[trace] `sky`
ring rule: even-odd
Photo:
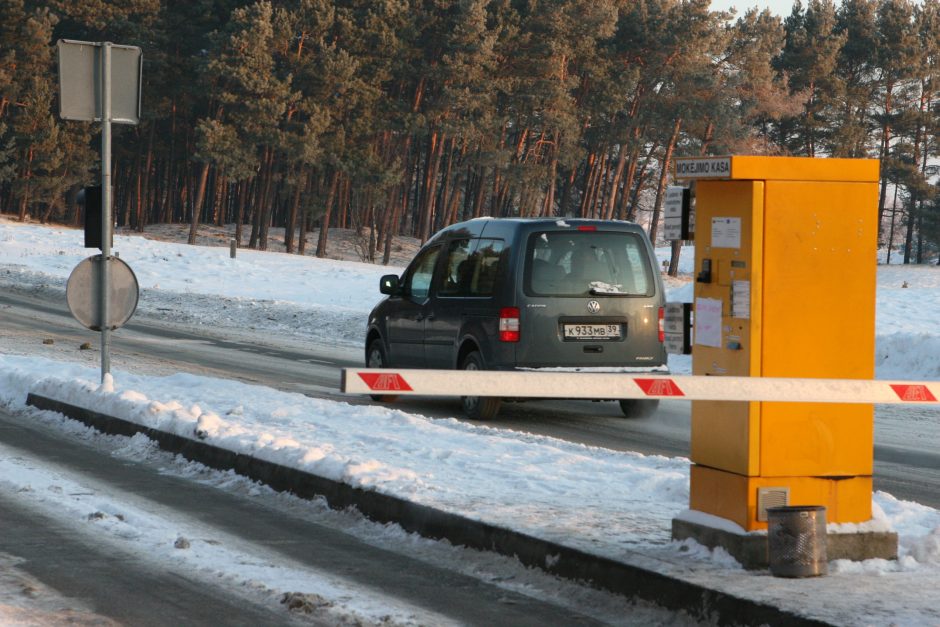
[[[94,352],[42,343],[0,331],[0,409],[39,418],[51,429],[85,433],[71,421],[23,406],[30,391],[186,437],[200,437],[212,444],[582,549],[620,560],[642,559],[668,574],[836,624],[940,625],[940,511],[881,492],[873,495],[873,520],[841,530],[890,529],[900,534],[899,561],[831,562],[828,576],[811,580],[783,580],[744,570],[724,552],[670,539],[671,520],[677,516],[708,523],[708,516],[688,511],[689,460],[616,451],[449,419],[432,419],[408,411],[407,405],[355,405],[169,370],[166,365],[135,362],[131,373],[113,356],[112,375],[102,384]],[[378,276],[401,268],[338,260],[242,250],[231,260],[227,247],[192,246],[118,235],[113,249],[134,269],[142,289],[137,316],[160,318],[170,310],[178,324],[236,336],[238,328],[264,332],[273,341],[331,341],[360,353],[366,314],[379,298]],[[114,543],[135,546],[146,559],[183,562],[206,578],[224,578],[236,586],[251,580],[273,595],[302,585],[327,598],[351,596],[339,583],[310,572],[256,568],[258,562],[208,546],[181,553],[172,547],[180,533],[198,535],[177,521],[168,521],[136,504],[133,495],[87,498],[79,477],[64,477],[35,460],[10,455],[0,447],[0,489],[87,532],[93,511],[106,511],[103,529]],[[877,304],[877,377],[940,381],[940,267],[879,266]],[[47,295],[60,293],[72,268],[91,252],[82,248],[82,231],[0,221],[0,289]],[[940,444],[940,408],[917,412],[878,410],[876,443],[936,450]],[[667,281],[671,300],[691,299],[692,249],[684,250],[680,278]],[[369,618],[388,601],[366,593],[344,611]],[[107,440],[130,455],[153,446],[140,436]],[[609,594],[596,604],[602,620],[618,615],[618,599]],[[0,582],[0,621],[19,610]],[[677,373],[689,372],[688,358],[670,358],[670,369]],[[394,617],[408,617],[414,608],[392,606]]]

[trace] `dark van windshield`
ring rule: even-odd
[[[649,256],[644,243],[637,234],[617,231],[566,231],[535,232],[529,239],[526,254],[525,280],[527,293],[540,296],[582,296],[587,295],[652,296],[654,291]]]

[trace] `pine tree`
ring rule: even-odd
[[[877,150],[872,141],[875,127],[872,117],[872,106],[875,99],[876,81],[876,58],[873,52],[876,48],[876,14],[879,0],[844,0],[837,13],[837,32],[845,35],[845,41],[839,53],[837,71],[844,81],[844,89],[839,93],[838,113],[831,137],[831,155],[837,157],[862,158],[870,156]]]
[[[199,122],[201,151],[198,156],[204,160],[196,185],[196,194],[192,209],[189,243],[196,243],[196,231],[203,205],[210,166],[213,162],[220,165],[223,172],[237,180],[253,169],[258,169],[251,246],[266,250],[274,172],[274,154],[281,140],[279,127],[290,106],[299,97],[290,89],[290,79],[276,76],[274,50],[273,9],[270,2],[263,1],[233,12],[231,21],[205,71],[206,80],[217,86],[215,112]],[[220,153],[234,144],[242,144],[241,148],[230,154]]]
[[[773,154],[786,150],[775,142],[771,130],[772,125],[786,117],[798,115],[802,109],[802,93],[791,94],[787,77],[774,69],[774,60],[783,48],[785,33],[781,20],[767,11],[750,10],[728,29],[725,52],[719,56],[720,62],[718,66],[722,79],[716,86],[713,114],[705,117],[711,126],[702,137],[703,151],[719,154],[743,153],[748,154]]]
[[[913,77],[917,63],[918,41],[913,29],[913,8],[909,0],[882,0],[877,12],[876,32],[875,36],[876,80],[875,100],[878,104],[872,115],[880,132],[878,156],[882,162],[882,168],[886,167],[893,155],[892,144],[895,125],[906,106],[910,106],[912,102]],[[887,188],[887,178],[883,172],[879,200],[879,226],[883,220]]]
[[[779,142],[789,152],[811,157],[824,154],[834,124],[834,109],[844,88],[841,78],[836,71],[840,51],[847,37],[845,33],[837,33],[835,9],[832,0],[809,0],[805,11],[798,0],[794,5],[792,13],[784,21],[786,36],[784,48],[777,61],[777,69],[789,76],[791,93],[803,95],[804,103],[801,115],[783,120],[779,126],[780,132]]]
[[[15,62],[11,83],[11,126],[15,173],[11,188],[20,220],[24,220],[36,210],[45,210],[60,203],[65,189],[70,185],[63,172],[63,148],[60,144],[58,121],[51,111],[55,92],[53,77],[53,49],[50,43],[56,18],[46,9],[37,9],[24,15],[16,30]]]

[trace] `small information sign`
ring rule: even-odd
[[[741,246],[741,218],[737,217],[712,217],[711,247],[716,248],[726,248],[739,249]]]
[[[102,121],[102,60],[102,43],[70,40],[58,40],[58,59],[60,98],[60,117],[67,120]],[[111,123],[139,124],[140,112],[141,74],[142,56],[140,47],[114,44],[109,44],[111,49]]]
[[[667,186],[664,205],[664,237],[667,241],[682,240],[690,240],[692,236],[690,228],[690,190],[682,186]]]
[[[675,174],[676,179],[722,178],[729,178],[731,175],[731,156],[723,157],[699,157],[677,158],[675,164],[676,173]]]
[[[692,303],[671,302],[664,305],[664,344],[668,354],[691,354],[691,317]]]
[[[732,305],[731,309],[733,318],[746,319],[750,319],[750,303],[751,283],[747,280],[734,280],[732,283]]]

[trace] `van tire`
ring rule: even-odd
[[[623,399],[619,401],[620,407],[625,417],[630,418],[644,418],[654,415],[658,409],[660,401],[658,399],[654,400],[638,399]]]
[[[494,418],[498,413],[501,403],[501,398],[497,397],[487,397],[465,396],[460,398],[464,412],[470,419],[479,420],[489,420]],[[461,370],[484,370],[481,353],[475,351],[467,354],[461,364]]]
[[[384,347],[380,338],[375,338],[369,345],[367,352],[366,368],[386,368],[389,366]],[[371,399],[378,402],[389,403],[393,402],[398,399],[398,395],[387,394],[383,395],[370,395]]]

